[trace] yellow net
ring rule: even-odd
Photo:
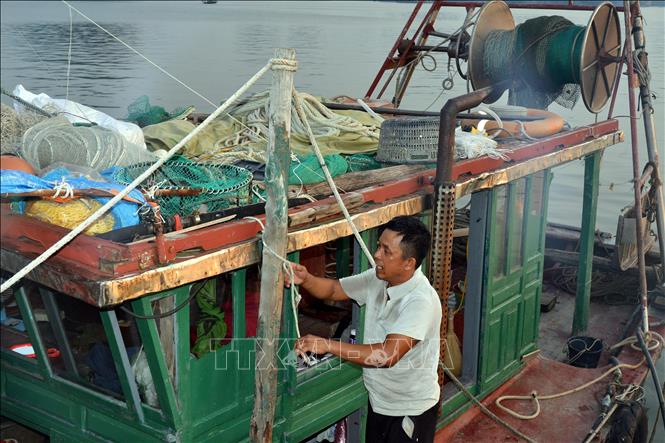
[[[62,203],[46,200],[34,200],[26,204],[25,214],[39,219],[45,222],[66,228],[72,229],[80,224],[103,205],[97,201],[89,198],[81,198]],[[83,232],[88,235],[94,235],[112,231],[114,224],[114,218],[109,212]]]

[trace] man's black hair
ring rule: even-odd
[[[429,230],[422,221],[413,216],[397,216],[384,225],[381,229],[381,234],[385,228],[402,235],[400,246],[402,250],[403,258],[407,259],[413,257],[416,261],[416,269],[420,266],[422,262],[427,255],[430,247],[431,237]]]

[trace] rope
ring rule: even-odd
[[[436,69],[436,62],[431,54],[434,51],[446,43],[449,42],[452,36],[459,35],[469,26],[472,24],[472,20],[480,13],[480,9],[473,12],[469,11],[465,17],[463,24],[452,33],[450,37],[445,37],[437,44],[425,52],[419,52],[415,58],[403,66],[398,75],[396,81],[396,88],[398,88],[402,81],[401,79],[403,75],[410,66],[415,63],[420,63],[426,71],[431,72]],[[428,56],[434,60],[435,64],[434,69],[427,69],[421,60]]]
[[[222,113],[270,69],[272,64],[268,63],[240,88],[224,103],[220,106],[198,126],[194,129],[162,157],[120,192],[79,225],[5,282],[0,286],[0,294],[10,288],[31,271],[53,255],[102,216],[112,207],[132,191],[141,183],[172,157],[184,146],[210,123]]]
[[[503,426],[517,436],[530,443],[535,443],[535,440],[525,435],[505,421],[500,418],[479,401],[455,376],[441,361],[439,365],[456,386],[472,401],[480,408],[482,412],[499,424]]]
[[[261,241],[263,248],[275,257],[282,262],[283,271],[289,274],[290,281],[291,305],[294,321],[296,336],[296,340],[301,337],[298,320],[297,307],[299,304],[302,297],[299,293],[294,282],[295,280],[295,275],[290,261],[280,255],[269,246],[264,240],[261,234]],[[253,220],[259,224],[262,232],[265,231],[265,227],[262,221],[256,217],[246,216],[245,219]],[[312,364],[308,355],[302,354],[302,356],[308,366]]]
[[[271,69],[274,71],[278,71],[280,70],[293,72],[297,71],[298,62],[296,60],[290,59],[276,58],[272,58],[274,59],[270,59]]]
[[[540,400],[550,400],[573,394],[583,390],[603,379],[615,371],[624,368],[631,369],[635,369],[644,364],[647,358],[643,358],[640,362],[632,365],[623,363],[612,367],[596,378],[575,388],[559,393],[541,396],[535,390],[529,395],[507,395],[499,397],[495,402],[496,406],[511,416],[523,420],[530,420],[536,418],[541,413]],[[532,414],[528,415],[518,413],[510,409],[501,403],[507,400],[531,400],[535,405],[535,410]],[[660,335],[653,331],[648,332],[648,343],[656,342],[647,349],[650,351],[665,345],[665,339]],[[641,349],[634,346],[637,340],[635,337],[630,337],[610,347],[611,349],[628,344],[634,349]]]
[[[376,266],[375,262],[372,255],[366,245],[352,219],[343,201],[338,192],[337,187],[330,173],[319,148],[315,137],[311,129],[309,122],[302,109],[300,101],[301,99],[295,88],[292,91],[296,112],[301,119],[306,129],[313,150],[325,175],[327,182],[331,189],[337,202],[357,241],[372,267]]]
[[[364,110],[374,118],[380,125],[385,119],[378,114],[367,105],[362,99],[359,98],[356,100],[359,105],[362,106]]]
[[[2,87],[0,87],[0,92],[10,98],[11,98],[32,111],[37,113],[46,117],[51,117],[55,116],[55,115],[40,108],[36,106],[9,92]]]
[[[74,194],[73,187],[66,181],[64,177],[62,177],[62,181],[56,183],[53,189],[55,192],[51,198],[54,199],[59,198],[61,193],[63,194],[60,198],[66,199],[73,198]]]

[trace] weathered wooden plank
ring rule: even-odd
[[[322,220],[341,213],[341,210],[337,202],[330,202],[330,203],[314,206],[290,215],[288,218],[288,226],[292,228]],[[365,200],[363,195],[359,193],[350,193],[342,196],[342,199],[348,211],[349,210],[362,206]]]
[[[272,68],[273,78],[270,96],[269,123],[265,179],[267,195],[266,206],[266,222],[263,238],[264,243],[261,278],[261,293],[256,343],[255,392],[255,402],[250,427],[250,442],[272,442],[273,423],[277,394],[277,372],[276,359],[280,329],[283,298],[284,277],[282,271],[282,257],[286,257],[288,226],[288,212],[287,192],[290,157],[291,99],[295,66],[275,64],[276,60],[285,60],[295,62],[295,50],[280,48],[275,51]]]
[[[375,170],[352,172],[334,178],[340,192],[349,192],[387,182],[396,179],[400,179],[412,174],[426,170],[431,168],[424,165],[399,165]],[[313,197],[318,198],[331,195],[332,192],[327,182],[324,182],[306,186],[306,192]],[[296,192],[300,190],[300,186],[290,186],[290,191]]]

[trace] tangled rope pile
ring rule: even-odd
[[[251,153],[252,161],[267,162],[265,151],[268,135],[268,121],[270,102],[269,91],[264,91],[250,97],[246,102],[229,111],[233,115],[234,119],[242,122],[241,126],[231,134],[216,141],[212,148],[194,157],[195,160],[218,163],[229,163],[237,160],[239,153],[244,152]],[[353,118],[336,113],[327,108],[315,97],[309,94],[298,92],[297,95],[304,113],[316,138],[327,137],[343,138],[350,135],[357,137],[362,136],[374,141],[378,145],[380,129],[380,125],[367,125]],[[291,110],[291,137],[305,142],[309,140],[306,124],[296,110],[294,98]]]

